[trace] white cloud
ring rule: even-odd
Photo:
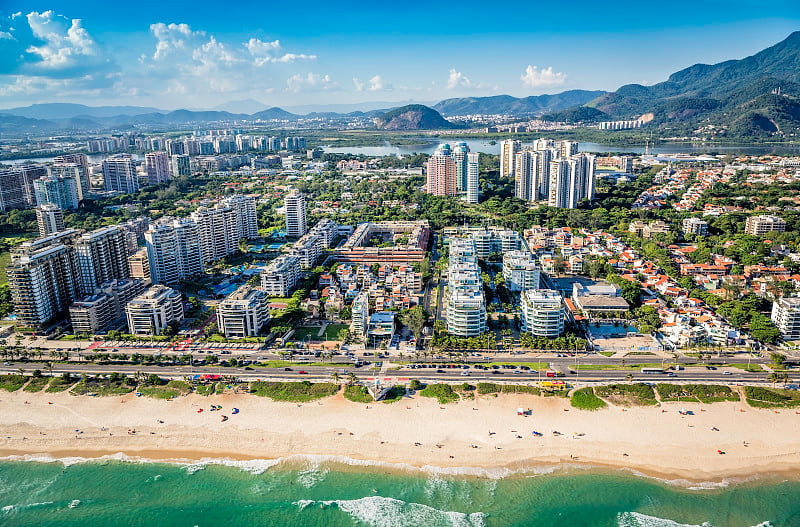
[[[360,92],[363,91],[390,91],[394,88],[389,84],[385,83],[380,75],[376,75],[365,82],[357,78],[353,78],[353,80],[356,90]]]
[[[82,27],[80,19],[68,19],[51,11],[46,11],[42,13],[32,12],[27,15],[28,24],[34,37],[44,43],[37,45],[30,45],[25,51],[38,57],[37,67],[47,69],[64,69],[77,65],[83,58],[99,56],[99,50],[97,45],[86,29]]]
[[[166,24],[160,23],[151,24],[150,29],[157,40],[156,49],[153,55],[153,60],[157,60],[164,59],[174,52],[185,51],[199,44],[199,41],[205,37],[205,32],[201,31],[193,31],[189,25],[185,24]]]
[[[290,63],[299,60],[315,60],[317,55],[290,53],[283,53],[281,45],[279,40],[269,41],[265,42],[255,38],[251,38],[248,42],[244,44],[250,54],[253,58],[253,63],[257,68],[269,63]]]
[[[338,88],[338,84],[332,80],[329,75],[322,75],[309,72],[307,75],[296,74],[287,79],[287,90],[295,93],[303,91],[319,91],[330,90]]]
[[[14,36],[9,32],[4,31],[0,31],[0,39],[12,40],[16,40]]]
[[[536,66],[528,65],[521,79],[527,87],[532,88],[555,86],[563,85],[566,81],[566,74],[559,72],[555,72],[551,66],[540,69]]]
[[[472,87],[472,83],[469,78],[463,75],[462,72],[458,71],[455,69],[449,69],[449,75],[448,80],[446,85],[448,89],[452,90],[462,88],[468,88]]]

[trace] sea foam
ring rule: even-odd
[[[617,520],[619,527],[714,527],[711,523],[707,522],[698,525],[694,524],[685,524],[679,523],[673,520],[651,516],[636,512],[625,512],[618,515]],[[768,520],[752,527],[772,527],[772,525]]]
[[[422,525],[433,527],[443,526],[456,527],[485,527],[485,514],[479,512],[469,514],[452,511],[443,511],[426,505],[415,503],[409,503],[392,498],[377,496],[370,496],[352,500],[337,500],[323,501],[301,500],[294,503],[302,510],[315,505],[325,508],[334,506],[350,515],[354,519],[372,527],[416,527]]]

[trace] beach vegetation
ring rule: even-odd
[[[459,400],[459,396],[453,389],[451,385],[447,384],[428,384],[419,392],[421,396],[436,398],[440,404],[445,404]]]
[[[28,383],[24,386],[23,391],[31,393],[41,392],[50,380],[50,378],[42,376],[37,377],[32,377]]]
[[[374,398],[370,395],[368,390],[366,387],[358,385],[350,385],[345,387],[343,395],[347,399],[353,402],[362,403],[369,403],[374,401]]]
[[[279,382],[255,381],[250,383],[250,392],[258,396],[267,397],[277,401],[298,402],[306,402],[334,395],[339,391],[341,385],[333,383],[312,383],[308,381],[292,382]]]
[[[746,400],[749,405],[754,407],[761,408],[792,407],[800,406],[800,395],[797,391],[780,389],[769,389],[756,386],[745,386],[745,392]]]
[[[400,400],[404,397],[406,393],[406,389],[402,386],[395,386],[389,390],[382,400],[382,402],[387,403],[387,404],[396,402]]]
[[[624,406],[651,405],[656,405],[657,401],[655,396],[655,392],[652,386],[642,383],[634,383],[630,384],[612,384],[599,386],[595,388],[595,394],[613,404]]]
[[[570,402],[571,406],[579,409],[593,411],[607,407],[607,403],[595,395],[592,386],[573,391]]]
[[[2,389],[11,392],[18,390],[24,385],[27,379],[24,375],[20,374],[9,374],[0,376],[0,389]]]
[[[660,383],[655,386],[661,401],[679,401],[708,403],[728,401],[740,401],[740,395],[729,387],[722,385],[689,384],[684,385]]]
[[[539,388],[525,385],[507,384],[501,384],[481,382],[477,384],[477,392],[482,395],[487,394],[510,393],[524,393],[534,395],[540,395],[541,391]]]
[[[76,395],[94,394],[100,396],[107,396],[122,395],[132,392],[135,386],[135,381],[123,374],[113,373],[105,377],[101,376],[92,377],[90,376],[84,376],[79,382],[74,385],[70,391],[71,394]]]
[[[76,381],[69,372],[65,372],[59,377],[55,377],[51,378],[50,382],[45,392],[48,393],[56,393],[64,391],[70,388]]]
[[[182,395],[186,395],[191,392],[191,387],[189,383],[185,381],[172,380],[164,384],[150,384],[140,385],[136,391],[144,396],[159,399],[170,399],[178,397]]]
[[[409,384],[409,389],[416,391],[419,390],[423,389],[425,385],[420,381],[416,379],[412,379]]]

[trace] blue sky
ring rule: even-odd
[[[672,72],[698,62],[710,63],[750,55],[779,41],[800,27],[800,1],[757,1],[589,2],[432,2],[270,1],[209,2],[205,1],[126,2],[58,0],[4,0],[0,5],[0,109],[39,102],[148,105],[163,108],[211,108],[226,102],[253,98],[269,106],[415,100],[433,102],[446,98],[503,94],[526,96],[578,88],[613,90],[625,83],[655,83],[663,80]]]

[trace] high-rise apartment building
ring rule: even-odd
[[[80,168],[75,176],[78,183],[79,195],[80,200],[86,200],[91,189],[91,185],[89,177],[89,164],[87,154],[79,153],[59,155],[54,158],[54,166],[77,164]],[[53,176],[53,171],[49,173]],[[49,170],[53,170],[52,166]]]
[[[800,298],[794,297],[782,297],[775,300],[772,307],[771,320],[780,331],[783,338],[788,341],[800,340]]]
[[[286,235],[290,237],[302,237],[307,231],[306,208],[305,197],[300,193],[295,191],[284,197],[284,204],[286,228]]]
[[[4,213],[14,209],[29,208],[29,202],[25,186],[22,172],[14,167],[12,168],[0,168],[0,212]]]
[[[457,336],[475,336],[479,335],[487,330],[486,307],[475,243],[472,239],[460,238],[452,238],[449,244],[449,258],[447,296],[445,308],[448,332]]]
[[[265,293],[271,296],[285,297],[289,295],[292,289],[296,284],[301,274],[301,267],[299,257],[288,255],[281,255],[269,263],[269,264],[261,274],[261,286]]]
[[[460,142],[455,144],[452,150],[452,157],[455,164],[456,176],[456,188],[457,192],[462,193],[466,192],[467,188],[468,166],[467,156],[470,150],[466,142]]]
[[[149,262],[147,248],[144,247],[131,254],[128,258],[129,273],[130,277],[140,279],[149,283],[151,279]]]
[[[109,191],[123,193],[136,193],[139,189],[139,183],[134,161],[130,154],[117,154],[105,159],[102,163],[102,169],[104,180],[105,189]]]
[[[171,177],[186,177],[191,176],[191,167],[190,156],[183,154],[171,155]]]
[[[269,299],[265,292],[243,284],[220,303],[217,310],[217,319],[219,330],[226,338],[247,337],[257,336],[269,320]]]
[[[561,158],[568,158],[578,153],[578,142],[564,140],[559,143],[559,153]]]
[[[236,217],[236,212],[231,208],[221,205],[213,207],[200,207],[191,214],[190,218],[197,225],[200,238],[200,247],[204,263],[210,263],[221,259],[237,250],[239,241]]]
[[[125,308],[128,324],[128,332],[134,335],[150,336],[162,334],[171,322],[181,322],[184,317],[183,302],[181,293],[164,285],[153,285],[140,295],[131,300]]]
[[[351,322],[350,331],[353,336],[359,338],[364,338],[366,335],[368,327],[369,313],[369,297],[366,291],[362,291],[354,298],[351,308],[352,317]]]
[[[38,179],[33,182],[34,192],[35,198],[38,205],[42,205],[46,203],[50,203],[55,205],[62,209],[74,209],[78,208],[79,202],[79,198],[77,182],[74,177],[66,176],[46,176]]]
[[[40,329],[56,321],[58,317],[65,314],[69,306],[79,295],[79,269],[76,252],[70,245],[79,232],[75,230],[67,230],[17,246],[11,254],[11,262],[7,269],[8,280],[18,322],[25,327]]]
[[[457,193],[457,183],[456,164],[451,154],[450,148],[448,144],[443,144],[438,147],[434,154],[429,157],[427,164],[427,178],[426,193],[439,196],[455,196]]]
[[[170,180],[170,159],[167,153],[158,151],[160,152],[150,152],[145,155],[145,166],[149,184],[156,184],[168,181]]]
[[[83,164],[77,163],[57,163],[47,167],[47,171],[49,176],[57,178],[70,178],[75,179],[78,201],[82,201],[88,197],[90,186],[89,178],[87,170]]]
[[[560,208],[576,208],[580,201],[586,199],[590,200],[594,199],[595,183],[595,156],[588,154],[579,154],[567,159],[558,159],[550,162],[550,178],[548,204],[553,207]]]
[[[513,177],[515,168],[515,156],[520,150],[521,144],[518,140],[509,139],[501,142],[500,155],[500,177]]]
[[[479,158],[480,154],[476,152],[467,154],[467,175],[466,198],[466,203],[475,204],[479,202]]]
[[[37,164],[29,163],[23,163],[12,168],[21,172],[23,189],[25,194],[25,198],[29,206],[36,206],[36,202],[33,184],[34,181],[49,174],[46,166]],[[59,156],[54,159],[58,159],[63,156]],[[88,173],[88,168],[85,173]]]
[[[145,240],[150,270],[150,277],[153,283],[162,284],[174,284],[183,279],[202,273],[205,269],[201,251],[199,230],[197,224],[187,219],[163,218],[157,222],[153,223],[145,234]]]
[[[541,184],[540,177],[540,161],[541,153],[529,150],[524,150],[516,154],[514,174],[515,180],[515,196],[520,199],[527,201],[539,201]]]
[[[569,208],[569,181],[570,169],[569,162],[562,159],[550,161],[549,178],[550,176],[548,203],[549,206],[557,208]]]
[[[73,245],[76,253],[79,267],[81,295],[91,295],[95,288],[107,281],[129,277],[128,255],[126,243],[125,231],[118,226],[110,226],[85,233],[76,238]]]
[[[516,250],[518,251],[510,251],[503,254],[503,261],[502,274],[507,288],[511,291],[521,291],[539,288],[541,271],[536,257],[528,251]]]
[[[114,280],[101,284],[92,294],[72,303],[69,309],[71,323],[75,334],[93,334],[122,325],[125,318],[125,307],[129,301],[144,292],[146,283],[137,279],[125,279],[123,280]]]
[[[63,210],[51,203],[46,203],[36,208],[37,225],[40,237],[45,237],[51,234],[65,230],[64,217]]]
[[[549,290],[524,290],[521,299],[521,307],[520,311],[523,331],[530,333],[535,336],[555,338],[562,334],[564,330],[564,310],[562,297],[557,291]]]

